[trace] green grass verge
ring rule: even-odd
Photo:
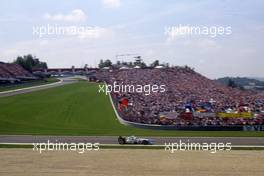
[[[0,98],[0,135],[65,135],[76,136],[80,135],[85,136],[113,136],[126,135],[149,136],[210,136],[217,137],[230,136],[239,137],[244,136],[251,137],[255,136],[264,137],[264,132],[223,131],[175,131],[157,130],[139,129],[122,125],[116,118],[108,97],[102,93],[98,93],[98,85],[93,83],[82,82],[72,84],[63,86],[39,91],[35,92],[8,97],[4,97]]]
[[[19,89],[24,88],[35,86],[48,84],[52,83],[57,82],[60,80],[56,78],[48,78],[44,80],[35,80],[24,83],[10,85],[6,86],[2,85],[0,87],[0,92],[11,90]]]
[[[15,149],[20,148],[28,148],[32,149],[33,147],[33,145],[26,145],[20,144],[22,145],[14,144],[0,144],[0,148],[17,148]]]

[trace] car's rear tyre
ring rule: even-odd
[[[118,138],[118,143],[122,145],[125,144],[125,139],[121,137]]]
[[[142,141],[143,146],[144,145],[148,145],[148,141],[144,141],[146,140]]]

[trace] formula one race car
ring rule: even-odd
[[[149,139],[144,138],[140,138],[133,136],[125,137],[119,136],[118,139],[119,144],[135,144],[148,145],[152,145],[153,143],[154,142]]]

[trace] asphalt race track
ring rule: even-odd
[[[59,82],[58,82],[47,84],[36,86],[25,88],[12,90],[8,91],[0,92],[0,97],[4,97],[16,95],[21,94],[37,91],[51,88],[61,86],[68,84],[74,83],[77,82],[76,80],[71,77],[67,77],[69,78],[61,78]]]
[[[55,142],[60,143],[58,142],[69,143],[89,143],[112,144],[118,144],[117,138],[119,137],[115,136],[43,136],[21,135],[0,135],[0,143],[26,143],[24,144],[33,143],[47,143],[47,141],[51,142]],[[164,143],[177,143],[181,142],[198,143],[230,143],[233,145],[257,146],[264,146],[264,138],[262,137],[145,137],[153,140],[155,145],[164,145]]]

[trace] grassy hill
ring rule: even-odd
[[[40,91],[8,97],[0,98],[0,134],[15,134],[22,135],[26,134],[35,135],[101,135],[110,136],[127,135],[150,136],[264,136],[264,132],[223,132],[207,131],[203,132],[191,131],[173,131],[151,130],[139,129],[125,126],[120,124],[116,118],[108,97],[104,94],[98,94],[98,85],[89,83],[83,81],[77,83]]]

